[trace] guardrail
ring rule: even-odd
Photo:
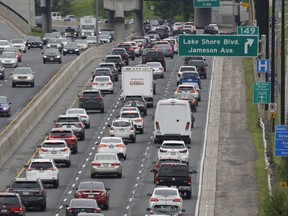
[[[31,32],[31,27],[28,21],[20,14],[12,8],[7,5],[4,3],[0,1],[0,13],[4,18],[8,20],[19,29],[22,33],[27,34],[30,32]]]

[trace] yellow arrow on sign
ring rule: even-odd
[[[242,8],[243,7],[249,8],[249,2],[243,2],[242,4]]]
[[[276,117],[276,112],[269,112],[270,114],[270,119],[275,119]]]

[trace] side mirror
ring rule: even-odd
[[[207,62],[206,64],[205,62],[205,66],[208,66]]]
[[[35,74],[37,72],[33,71],[32,73]]]
[[[81,97],[81,94],[76,95],[79,97]]]
[[[92,74],[94,74],[93,70],[91,73]]]
[[[44,52],[41,53],[44,54]]]
[[[153,195],[151,193],[147,193],[147,196],[151,197]]]
[[[10,189],[10,185],[9,185],[4,186],[8,189],[9,187]]]
[[[120,118],[120,114],[118,114],[117,113],[116,118]]]
[[[53,123],[56,123],[56,120],[53,120]]]
[[[108,191],[110,191],[112,189],[108,187],[109,188],[104,188]]]
[[[147,211],[151,211],[151,208],[146,208]]]
[[[11,72],[11,75],[15,74],[13,73],[15,72]]]
[[[154,169],[151,169],[150,172],[154,172]]]
[[[41,148],[41,144],[40,144],[36,147]]]
[[[197,174],[197,171],[195,170],[193,170],[188,173],[192,174]]]
[[[152,162],[153,165],[157,163],[156,162]]]
[[[13,103],[9,102],[8,104],[11,105]]]

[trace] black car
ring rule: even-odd
[[[43,63],[45,64],[47,62],[55,62],[62,63],[62,58],[61,54],[59,50],[55,48],[49,48],[48,50],[47,48],[43,54]]]
[[[142,64],[146,64],[148,62],[160,62],[162,65],[164,69],[165,72],[166,70],[166,65],[164,53],[162,51],[152,50],[148,50],[145,55],[146,56],[142,57]]]
[[[23,203],[26,208],[31,207],[35,207],[40,208],[41,212],[46,210],[46,195],[47,197],[46,191],[41,180],[39,179],[32,180],[28,180],[25,178],[15,178],[8,187],[8,191],[10,192],[14,192],[19,194]]]
[[[134,60],[135,58],[135,53],[134,49],[131,44],[127,43],[122,43],[120,44],[116,47],[121,48],[125,48],[128,54],[130,59]]]
[[[1,63],[0,64],[0,80],[4,80],[5,78],[5,70]]]
[[[203,61],[205,60],[189,60],[188,65],[189,66],[194,66],[196,67],[200,77],[202,77],[204,79],[208,78],[207,77],[207,63]]]
[[[157,27],[159,28],[155,28],[157,29],[155,30],[157,34],[158,34],[161,39],[167,38],[169,35],[169,33],[167,29],[165,28]]]
[[[79,216],[77,215],[81,212],[94,213],[100,213],[101,211],[100,207],[98,205],[96,200],[95,199],[85,198],[77,199],[79,198],[74,198],[70,201],[70,205],[65,204],[64,207],[66,207],[66,216]]]
[[[113,62],[115,63],[119,73],[121,73],[122,67],[126,66],[125,65],[124,61],[122,59],[121,55],[107,55],[104,61],[107,62]]]
[[[26,209],[21,200],[21,198],[19,194],[18,193],[10,192],[0,192],[0,215],[3,216],[25,216]]]
[[[34,48],[38,48],[43,49],[43,42],[39,36],[34,36],[36,37],[32,37],[28,39],[26,43],[28,48],[29,49]]]
[[[85,90],[80,94],[78,95],[79,99],[79,108],[83,108],[87,111],[88,110],[100,110],[101,113],[104,113],[104,100],[99,90]]]
[[[110,54],[113,55],[121,55],[122,59],[125,63],[127,65],[129,65],[129,55],[126,50],[125,48],[113,48]]]
[[[207,26],[204,28],[204,32],[202,33],[207,34],[217,34],[217,30],[212,26]]]
[[[78,46],[77,43],[73,42],[69,42],[64,46],[63,51],[63,55],[65,56],[67,54],[75,54],[80,55],[80,51]]]
[[[65,30],[64,35],[65,37],[78,38],[79,34],[78,30],[74,28],[71,27],[67,27]]]
[[[118,70],[115,63],[111,62],[103,62],[99,64],[99,68],[110,68],[112,73],[114,77],[114,79],[116,82],[119,81],[119,77]]]

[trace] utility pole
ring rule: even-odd
[[[275,4],[275,0],[272,0],[272,15],[271,32],[271,103],[275,103],[275,12],[276,8]],[[274,117],[272,120],[272,130],[274,133]]]
[[[98,0],[96,0],[96,45],[98,48],[99,44],[99,27],[98,29],[99,21],[98,23],[99,19],[98,17],[99,15],[99,9]]]
[[[281,11],[281,97],[280,95],[281,99],[280,115],[280,119],[281,125],[284,125],[285,123],[285,60],[286,62],[285,55],[285,0],[282,0]]]

